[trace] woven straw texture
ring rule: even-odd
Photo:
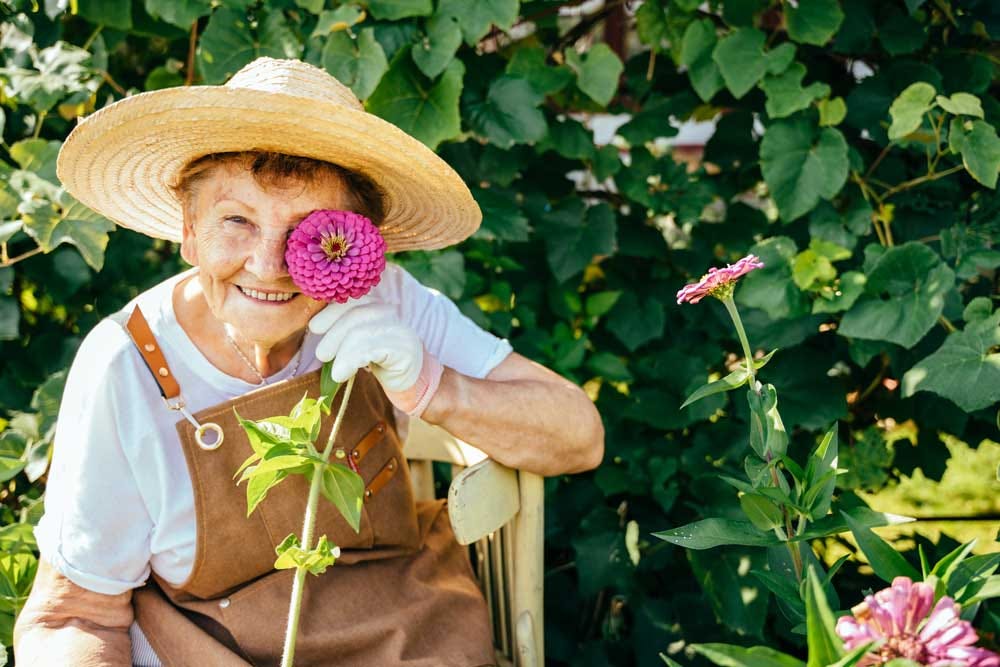
[[[390,251],[442,248],[463,241],[479,227],[482,213],[462,179],[430,149],[395,126],[367,112],[349,89],[324,71],[300,61],[259,58],[239,71],[226,85],[173,88],[138,94],[114,103],[81,121],[64,143],[57,162],[58,177],[69,192],[87,206],[119,224],[154,237],[177,241],[181,240],[182,208],[168,185],[189,161],[210,153],[253,150],[273,151],[328,161],[369,176],[385,193],[386,218],[380,229]]]

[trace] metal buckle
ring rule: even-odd
[[[220,426],[213,422],[199,423],[194,417],[186,408],[185,402],[181,396],[177,396],[173,401],[164,397],[163,399],[169,409],[179,411],[195,428],[195,436],[196,444],[202,449],[206,451],[211,451],[217,449],[222,445],[224,438],[224,433]],[[215,439],[209,442],[205,438],[205,434],[209,432],[215,433]]]

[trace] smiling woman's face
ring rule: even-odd
[[[186,206],[181,253],[187,262],[199,267],[199,277],[208,307],[216,319],[233,327],[240,338],[263,345],[275,345],[304,330],[310,318],[326,305],[300,293],[289,275],[284,257],[287,238],[296,225],[312,211],[321,209],[352,210],[353,199],[342,181],[334,175],[319,175],[312,181],[290,181],[278,187],[262,187],[251,172],[237,165],[221,164],[200,179]]]

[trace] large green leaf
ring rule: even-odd
[[[476,188],[472,189],[473,194],[483,213],[483,224],[476,233],[476,238],[481,238],[489,240],[498,239],[513,241],[528,241],[531,230],[528,219],[519,207],[517,202],[515,193],[494,187],[486,189]]]
[[[766,34],[754,28],[739,28],[722,38],[714,48],[712,56],[729,90],[737,99],[741,98],[755,86],[766,73],[777,74],[785,70],[793,60],[795,53],[794,45],[786,43],[771,51],[765,53]]]
[[[572,48],[568,49],[565,54],[567,63],[577,76],[577,85],[579,89],[600,105],[605,106],[610,102],[618,88],[619,79],[624,67],[617,55],[607,44],[599,43],[584,54],[580,54]]]
[[[902,396],[908,397],[919,391],[930,391],[949,399],[968,413],[994,404],[1000,400],[1000,311],[987,318],[971,322],[962,331],[951,333],[939,349],[913,366],[902,378]]]
[[[382,47],[375,39],[373,28],[365,28],[354,37],[347,31],[336,31],[329,36],[322,52],[322,63],[324,68],[340,81],[351,88],[360,100],[366,100],[376,88],[388,68],[388,63]]]
[[[920,573],[892,546],[880,538],[869,528],[858,522],[847,514],[842,514],[861,550],[877,576],[889,584],[898,576],[907,577],[914,581],[922,579]]]
[[[628,290],[618,301],[609,314],[608,328],[629,350],[633,352],[645,343],[662,335],[666,320],[663,304],[658,300],[652,297],[640,298]]]
[[[736,302],[741,306],[760,309],[766,312],[771,319],[777,320],[802,315],[807,312],[807,304],[804,296],[793,280],[792,262],[797,253],[795,242],[791,238],[783,236],[776,236],[764,240],[751,247],[750,252],[758,256],[764,264],[763,268],[754,271],[742,278],[736,290]]]
[[[456,137],[460,131],[459,101],[465,68],[459,60],[452,60],[438,79],[430,81],[422,74],[413,62],[407,49],[403,49],[395,56],[388,71],[367,101],[367,109],[397,126],[433,149],[441,142]]]
[[[126,31],[132,28],[131,0],[77,0],[77,13],[92,23],[103,25],[117,29]]]
[[[270,57],[278,59],[297,59],[301,57],[303,52],[303,46],[292,29],[288,21],[280,10],[276,10],[258,14],[258,41],[256,57]]]
[[[768,115],[772,118],[784,118],[798,111],[808,108],[814,100],[826,97],[830,94],[830,87],[826,84],[819,82],[813,82],[807,87],[803,87],[802,81],[806,73],[806,67],[797,61],[791,65],[781,74],[766,76],[759,85],[764,91],[767,97],[766,108]]]
[[[76,246],[84,260],[95,270],[99,271],[103,266],[105,249],[108,243],[108,232],[115,230],[115,224],[89,209],[63,191],[57,206],[43,201],[28,202],[22,208],[24,231],[34,239],[43,251],[48,252],[63,243],[70,243]]]
[[[358,474],[344,466],[337,464],[328,464],[323,469],[321,491],[324,496],[333,503],[348,523],[355,531],[359,531],[360,526],[365,486],[364,481]]]
[[[764,646],[759,646],[747,648],[741,646],[717,643],[709,643],[707,644],[694,644],[690,647],[696,652],[709,660],[716,665],[723,667],[804,667],[804,663],[793,657]]]
[[[493,24],[505,31],[510,29],[518,15],[519,5],[519,0],[440,0],[437,14],[456,17],[459,21],[466,43],[472,45],[485,36]]]
[[[537,93],[527,80],[517,77],[504,75],[496,79],[491,83],[485,99],[468,104],[466,116],[472,129],[488,139],[490,143],[502,148],[509,148],[516,143],[533,143],[543,138],[547,130],[545,117],[538,107],[544,97]]]
[[[957,119],[951,123],[950,139],[952,150],[958,150],[961,154],[965,168],[977,181],[990,188],[995,188],[1000,168],[1000,140],[994,127],[985,121],[977,120],[962,123]]]
[[[524,46],[515,51],[506,68],[506,73],[525,78],[539,94],[550,95],[560,91],[573,80],[573,72],[564,65],[551,66],[546,63],[546,54],[543,48],[531,46]]]
[[[57,141],[53,141],[35,138],[21,140],[13,144],[9,150],[11,156],[23,170],[32,172],[41,178],[53,184],[60,184],[56,175],[56,160],[62,144]]]
[[[936,92],[933,86],[925,82],[918,82],[912,84],[902,91],[893,102],[889,110],[892,121],[888,132],[889,140],[896,140],[910,134],[919,128],[923,119],[923,115],[933,107]]]
[[[723,545],[768,546],[781,543],[773,532],[760,530],[748,521],[723,518],[707,518],[674,529],[653,533],[654,537],[688,549],[707,549]]]
[[[784,221],[792,221],[810,211],[823,199],[831,199],[840,192],[848,176],[848,146],[843,134],[839,130],[829,127],[820,128],[805,116],[775,122],[768,127],[761,143],[760,156],[762,173]]]
[[[604,202],[585,210],[581,199],[572,199],[570,206],[554,210],[546,222],[545,235],[548,262],[554,276],[558,281],[562,282],[579,273],[591,263],[595,255],[611,255],[615,250],[616,224],[614,210]]]
[[[392,21],[415,16],[428,16],[433,11],[432,0],[368,0],[367,4],[370,12],[375,18]]]
[[[701,99],[708,102],[725,84],[717,64],[713,59],[712,55],[718,40],[715,25],[710,19],[703,19],[691,23],[685,31],[681,48],[680,63],[687,67],[689,78],[693,87]]]
[[[197,50],[198,67],[204,81],[209,84],[221,84],[257,56],[257,46],[251,32],[244,12],[221,8],[212,14],[200,38]]]
[[[954,273],[937,255],[932,249],[921,243],[911,242],[887,249],[876,261],[869,273],[864,294],[844,316],[838,330],[838,334],[851,338],[889,341],[908,348],[913,347],[934,326],[944,307],[945,296],[954,286]]]
[[[145,0],[145,9],[152,17],[159,18],[171,24],[189,31],[194,21],[203,16],[210,14],[212,10],[212,0]]]
[[[794,41],[822,46],[832,38],[839,28],[844,19],[844,14],[837,0],[803,0],[795,6],[790,4],[786,5],[786,20],[788,35]]]
[[[807,572],[805,587],[805,596],[808,654],[807,667],[828,667],[836,662],[843,654],[843,642],[836,633],[835,626],[836,621],[833,613],[829,606],[824,588],[817,572],[811,566]]]
[[[452,59],[462,42],[462,33],[457,17],[437,14],[428,20],[426,26],[426,38],[416,43],[411,50],[412,57],[416,65],[427,77],[432,78],[438,76]]]

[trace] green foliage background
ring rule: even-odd
[[[741,353],[720,303],[677,307],[673,294],[705,270],[753,251],[768,265],[746,278],[736,294],[752,342],[761,349],[781,348],[760,376],[780,389],[791,457],[803,457],[832,423],[840,421],[839,501],[851,505],[903,477],[940,480],[950,457],[941,434],[972,445],[996,436],[1000,377],[997,251],[1000,104],[996,99],[1000,7],[990,0],[657,0],[593,3],[503,0],[48,0],[3,0],[0,33],[3,153],[0,169],[0,528],[0,641],[9,645],[14,614],[30,587],[36,560],[30,526],[40,516],[45,474],[64,373],[86,331],[132,296],[182,268],[173,246],[118,229],[72,200],[55,180],[54,157],[75,119],[128,94],[175,85],[221,82],[257,55],[301,58],[327,69],[354,90],[370,109],[436,149],[464,177],[484,212],[483,229],[457,249],[396,257],[417,277],[448,295],[475,321],[512,341],[516,349],[584,385],[600,407],[607,429],[606,462],[592,474],[546,480],[546,649],[550,665],[659,665],[658,653],[699,641],[767,642],[793,652],[804,642],[780,617],[774,600],[750,570],[767,568],[764,549],[739,546],[687,552],[648,535],[707,516],[743,517],[735,491],[718,478],[742,470],[749,409],[736,395],[719,394],[679,410],[689,391],[733,369]],[[663,143],[684,119],[714,119],[718,121],[701,166],[688,170]],[[582,120],[606,112],[629,115],[613,144],[597,146]],[[846,607],[876,582],[850,564],[837,582]],[[986,498],[996,498],[995,461],[964,478]],[[954,543],[932,544],[918,534],[916,540],[938,556]],[[983,627],[996,632],[1000,616],[985,608]],[[967,510],[998,518],[996,502]]]

